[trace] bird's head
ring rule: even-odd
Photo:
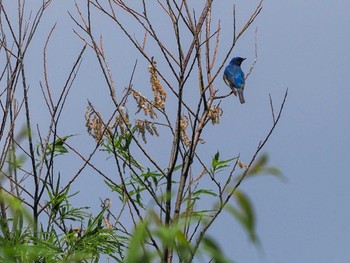
[[[230,62],[230,64],[234,64],[240,66],[241,64],[246,58],[238,57],[234,57]]]

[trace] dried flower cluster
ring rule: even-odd
[[[157,118],[157,115],[152,104],[153,103],[150,103],[146,97],[141,94],[142,93],[134,90],[133,89],[132,94],[136,102],[138,107],[138,111],[136,113],[141,112],[139,111],[143,110],[145,115],[149,115],[152,119]]]
[[[153,135],[159,136],[158,132],[155,126],[154,122],[150,122],[147,120],[142,120],[138,119],[137,121],[136,119],[136,124],[135,124],[138,128],[138,133],[141,134],[142,139],[146,144],[147,142],[146,137],[145,135],[146,131],[153,136],[155,136]]]
[[[220,118],[223,113],[223,110],[218,106],[220,105],[215,105],[215,106],[210,108],[209,111],[208,116],[211,120],[213,125],[221,123],[220,122]]]
[[[110,125],[109,129],[111,129],[117,126],[118,126],[119,129],[121,134],[125,133],[127,129],[127,126],[130,126],[130,122],[128,113],[123,111],[125,110],[124,109],[120,109],[119,113],[116,117],[114,124]]]
[[[242,169],[244,168],[245,169],[249,168],[247,167],[249,166],[243,163],[243,162],[239,160],[238,162],[238,166]]]
[[[188,117],[184,115],[182,115],[180,123],[181,134],[182,140],[184,144],[186,147],[190,146],[191,142],[189,139],[188,135],[186,131],[187,127],[188,127],[189,121]]]
[[[102,118],[98,112],[97,112],[89,105],[86,110],[85,113],[85,117],[87,130],[90,135],[97,141],[101,140],[104,130],[104,124]]]
[[[165,106],[166,99],[167,95],[165,91],[161,85],[159,80],[158,77],[158,73],[156,69],[156,63],[154,60],[151,65],[148,68],[149,71],[151,75],[150,78],[150,82],[154,96],[154,106],[160,109],[164,110]]]
[[[113,129],[118,125],[119,128],[121,133],[124,133],[129,122],[129,117],[127,113],[123,113],[121,109],[121,111],[122,115],[117,115],[116,119],[115,119],[114,123],[106,127],[106,125],[103,121],[101,114],[93,109],[93,107],[89,105],[86,110],[85,113],[85,117],[87,130],[90,135],[97,141],[101,140],[103,136],[105,136],[110,139],[110,134],[113,133]]]

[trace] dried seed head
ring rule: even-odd
[[[132,90],[132,94],[137,104],[138,110],[136,113],[138,113],[142,110],[143,110],[145,115],[149,115],[152,119],[157,118],[157,115],[155,111],[154,110],[152,103],[149,102],[146,97],[141,94],[141,92],[134,90]]]
[[[151,86],[154,96],[154,103],[153,101],[154,106],[160,109],[164,110],[165,106],[166,99],[167,95],[165,91],[161,85],[159,80],[158,77],[158,73],[156,67],[156,62],[152,60],[152,64],[148,67],[148,71],[149,71],[151,75],[150,78],[150,82]]]
[[[186,147],[190,146],[191,142],[189,139],[189,137],[186,131],[187,127],[188,127],[189,121],[188,117],[182,114],[180,124],[181,134],[182,140],[184,144]]]
[[[96,141],[100,141],[100,139],[102,138],[104,127],[103,129],[104,125],[102,119],[99,113],[94,110],[91,106],[88,106],[85,112],[85,117],[87,130],[88,132]]]
[[[245,169],[249,167],[241,161],[239,160],[237,163],[238,165],[241,169],[244,168]]]
[[[104,135],[107,139],[110,139],[111,135],[112,133],[113,135],[113,131],[118,125],[118,129],[119,127],[121,133],[125,133],[126,127],[129,123],[129,118],[128,113],[123,113],[123,110],[119,110],[120,114],[116,116],[114,123],[113,123],[107,127],[105,123],[104,123],[100,113],[95,110],[89,105],[86,110],[85,113],[85,117],[87,130],[90,135],[97,141],[100,141]]]
[[[220,105],[215,105],[215,106],[210,108],[209,111],[208,116],[211,120],[213,125],[221,123],[220,122],[220,118],[223,113],[223,110],[218,106]]]
[[[155,136],[153,135],[159,136],[158,132],[154,123],[155,122],[149,122],[147,119],[143,120],[138,119],[136,122],[135,126],[139,127],[138,128],[138,132],[140,136],[141,134],[142,140],[146,143],[147,143],[146,136],[146,130],[151,136]]]
[[[116,127],[118,126],[121,134],[125,133],[127,129],[127,126],[129,126],[130,122],[128,113],[126,111],[124,114],[124,108],[122,109],[120,109],[119,113],[116,117],[115,122],[111,125],[109,126],[109,130],[111,131]]]

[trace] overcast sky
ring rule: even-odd
[[[257,230],[262,243],[263,253],[251,244],[241,227],[227,215],[219,219],[210,233],[220,240],[224,251],[236,262],[247,263],[270,262],[274,263],[317,262],[348,262],[350,257],[350,174],[348,170],[350,142],[350,67],[350,0],[296,0],[290,1],[266,0],[261,13],[254,24],[239,41],[232,54],[248,58],[241,67],[247,72],[254,59],[254,48],[255,28],[258,27],[258,61],[246,84],[245,97],[247,103],[241,106],[233,96],[223,102],[224,115],[221,120],[221,126],[215,126],[206,133],[207,138],[228,138],[224,141],[207,139],[208,159],[219,149],[223,157],[230,158],[240,153],[242,160],[248,162],[259,142],[267,133],[271,124],[271,117],[268,97],[271,93],[276,109],[282,100],[285,90],[289,89],[288,99],[280,122],[264,151],[269,154],[269,163],[279,168],[288,179],[285,183],[271,176],[265,176],[243,183],[242,188],[252,200],[256,209],[258,223]],[[55,1],[44,17],[45,22],[41,27],[27,59],[35,65],[41,65],[43,43],[53,23],[58,22],[49,49],[50,77],[53,84],[61,87],[82,43],[72,32],[72,28],[76,28],[67,13],[67,9],[74,13],[73,4],[65,1]],[[88,99],[107,112],[113,107],[112,102],[103,100],[109,91],[99,88],[104,82],[90,50],[82,64],[81,71],[68,102],[62,134],[81,134],[76,138],[79,148],[87,151],[93,146],[79,145],[79,140],[86,142],[84,131],[84,112]],[[125,39],[112,39],[116,29],[103,24],[104,20],[96,20],[100,31],[103,36],[113,70],[118,77],[120,87],[127,86],[135,58],[139,60],[139,74],[147,76],[147,64]],[[221,42],[223,46],[230,41],[232,5],[236,3],[237,24],[240,29],[256,5],[257,1],[230,1],[218,0],[213,10],[215,19],[220,18],[223,32]],[[99,209],[99,198],[114,197],[105,195],[102,181],[88,174],[79,178],[79,189],[83,200],[89,202],[91,206]],[[29,79],[33,92],[42,78],[42,67],[34,66],[30,70],[33,76]],[[66,159],[68,173],[80,165]],[[227,91],[220,77],[215,83],[217,88]],[[47,117],[38,111],[36,121],[41,122]],[[135,79],[135,87],[142,87],[142,80]],[[223,56],[219,51],[218,58]]]

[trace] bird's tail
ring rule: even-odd
[[[245,102],[245,100],[243,94],[243,90],[237,90],[238,96],[241,104],[244,104]]]

